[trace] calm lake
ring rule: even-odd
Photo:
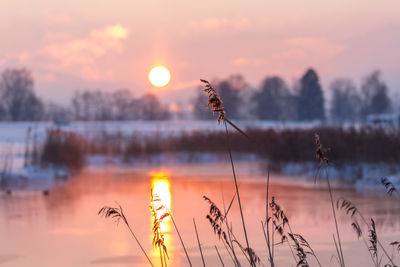
[[[214,233],[206,217],[210,208],[203,195],[208,196],[223,210],[223,200],[228,204],[235,192],[230,165],[226,163],[186,164],[163,166],[131,167],[101,166],[88,168],[78,176],[62,182],[50,190],[49,195],[44,195],[42,191],[22,190],[13,191],[11,195],[0,192],[0,265],[5,266],[148,266],[146,259],[123,223],[115,224],[112,219],[106,219],[96,214],[102,206],[117,206],[116,202],[120,204],[134,232],[156,266],[160,265],[158,250],[152,247],[152,221],[150,209],[150,190],[156,190],[161,179],[160,198],[170,203],[170,208],[194,266],[202,266],[193,224],[195,218],[206,266],[221,266],[215,247],[216,245],[226,266],[233,266],[232,261],[223,244]],[[335,256],[335,248],[332,235],[335,231],[328,191],[311,183],[304,183],[294,177],[283,177],[277,174],[271,174],[270,193],[288,216],[293,232],[301,234],[311,245],[324,266],[338,266]],[[370,216],[376,221],[378,237],[388,252],[395,255],[395,262],[400,260],[396,250],[388,244],[400,238],[400,198],[386,196],[383,189],[378,192],[358,192],[348,189],[335,189],[333,198],[343,197],[352,201],[369,221]],[[260,221],[265,219],[266,176],[258,172],[252,173],[254,163],[239,162],[237,166],[240,193],[250,245],[261,259],[262,263],[267,266],[267,251]],[[344,212],[338,211],[339,227],[347,266],[372,266],[371,258],[363,240],[358,240],[351,226],[351,220]],[[168,266],[188,266],[185,255],[170,219],[163,226],[169,257]],[[291,251],[286,243],[275,247],[274,256],[278,266],[296,266]],[[237,201],[235,201],[229,214],[236,237],[245,245]],[[310,258],[310,266],[316,266],[315,261]],[[378,249],[378,256],[382,256],[382,251]],[[240,257],[246,267],[245,259]]]

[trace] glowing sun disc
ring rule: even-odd
[[[152,68],[149,73],[149,80],[151,84],[157,87],[161,87],[165,86],[169,83],[170,79],[170,73],[167,68],[166,68],[162,66],[157,66],[153,68]]]

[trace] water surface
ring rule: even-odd
[[[167,190],[170,194],[170,208],[186,245],[194,266],[201,266],[201,261],[193,225],[193,217],[196,222],[207,266],[221,266],[213,245],[217,245],[226,266],[231,266],[232,262],[222,243],[214,233],[206,217],[209,207],[202,197],[206,194],[223,210],[223,199],[227,204],[234,195],[234,187],[229,164],[217,163],[199,165],[191,164],[162,167],[129,168],[103,167],[89,168],[80,175],[69,180],[50,190],[49,195],[45,195],[40,191],[28,191],[18,190],[9,195],[2,192],[0,196],[0,263],[6,266],[148,266],[146,259],[123,223],[116,224],[110,219],[104,219],[96,214],[103,205],[116,206],[117,201],[123,208],[132,228],[155,265],[159,267],[159,254],[152,246],[152,221],[150,209],[150,191],[154,185],[154,176],[159,174],[168,181]],[[270,192],[288,216],[293,231],[304,236],[316,252],[324,266],[337,266],[332,256],[335,252],[332,235],[335,231],[331,212],[328,192],[324,189],[300,183],[280,183],[286,178],[272,173]],[[387,243],[400,239],[400,213],[399,198],[389,198],[383,194],[363,192],[341,189],[334,192],[335,199],[341,196],[353,201],[366,218],[373,217],[377,225],[378,237],[391,254],[393,249]],[[246,171],[239,172],[240,193],[250,245],[266,266],[267,252],[260,221],[265,219],[266,179],[264,175],[250,173]],[[345,260],[348,266],[371,266],[372,262],[362,239],[358,240],[350,225],[350,217],[339,211],[338,215]],[[168,266],[187,266],[185,255],[170,219],[164,228],[169,257]],[[279,266],[296,266],[287,244],[275,246],[275,258]],[[245,245],[238,206],[236,200],[228,216],[238,239]],[[246,170],[247,163],[240,163],[236,168]],[[315,261],[310,260],[311,266],[315,265]]]

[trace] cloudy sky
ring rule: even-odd
[[[66,103],[76,89],[93,89],[111,90],[118,88],[128,88],[137,96],[155,89],[148,83],[147,74],[152,66],[162,64],[170,69],[172,78],[171,84],[156,93],[166,99],[172,99],[177,94],[193,94],[199,79],[225,78],[234,73],[242,73],[251,85],[256,86],[268,75],[280,75],[290,84],[300,77],[308,67],[312,66],[318,71],[325,89],[335,77],[350,77],[359,85],[362,77],[379,68],[392,92],[400,91],[400,0],[278,0],[251,0],[245,1],[223,0],[205,0],[201,1],[183,0],[154,1],[121,0],[72,0],[66,1],[44,0],[0,0],[0,70],[7,68],[24,67],[32,71],[36,82],[36,90],[41,97]]]

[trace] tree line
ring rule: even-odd
[[[310,121],[317,120],[323,122],[327,120],[335,124],[340,124],[345,122],[364,121],[369,114],[389,113],[393,111],[393,106],[388,95],[388,89],[379,71],[375,71],[365,77],[362,81],[361,87],[357,88],[353,82],[349,79],[342,78],[334,80],[329,87],[332,96],[327,104],[325,96],[316,71],[310,67],[291,89],[281,77],[277,76],[266,77],[259,88],[250,88],[241,75],[234,75],[225,80],[213,82],[224,103],[225,108],[231,119],[246,119],[253,118],[262,120],[283,121]],[[193,102],[195,117],[199,119],[207,119],[211,118],[210,112],[204,111],[204,104],[207,98],[200,92]]]
[[[304,74],[291,88],[280,76],[266,77],[259,88],[251,88],[241,75],[232,75],[227,79],[211,82],[221,96],[226,110],[231,119],[254,119],[278,121],[329,121],[336,124],[365,120],[368,115],[392,112],[394,108],[391,100],[388,95],[388,89],[379,71],[375,71],[365,77],[359,89],[350,79],[339,78],[330,83],[329,90],[332,95],[328,104],[316,70],[310,68]],[[112,92],[94,91],[76,91],[67,107],[53,103],[46,103],[37,96],[34,91],[34,80],[31,72],[23,68],[21,69],[8,69],[3,71],[0,76],[0,121],[72,120],[165,120],[172,117],[167,107],[163,106],[156,95],[148,94],[135,98],[128,89],[120,89]],[[193,108],[192,116],[197,119],[212,119],[211,111],[204,109],[208,99],[201,88],[197,88],[198,94],[195,98],[190,100]]]
[[[31,72],[25,69],[7,69],[2,72],[0,78],[0,121],[28,121],[51,120],[80,120],[84,121],[105,120],[164,120],[169,118],[170,114],[155,95],[151,94],[146,94],[137,98],[133,97],[130,91],[126,89],[120,89],[112,92],[94,91],[77,91],[73,96],[69,105],[65,106],[54,103],[46,103],[37,96],[34,91],[34,80]]]

